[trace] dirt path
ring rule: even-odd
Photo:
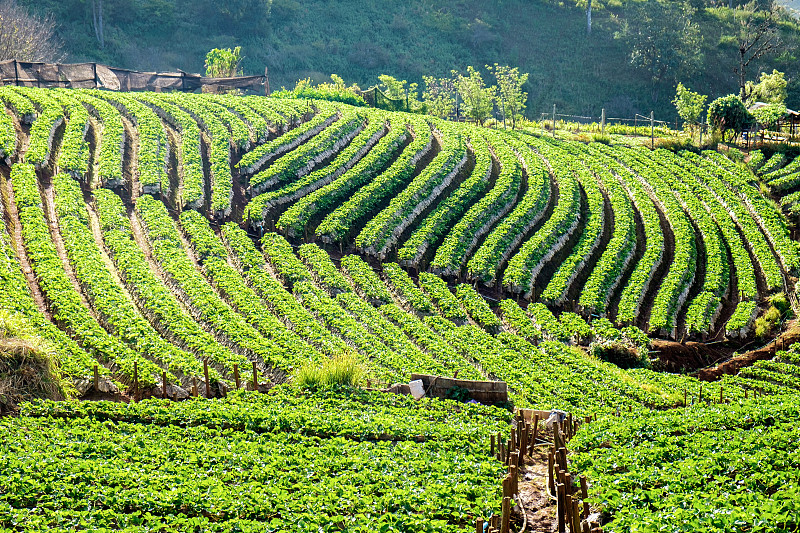
[[[698,379],[705,381],[713,381],[718,379],[725,375],[733,375],[743,368],[753,365],[756,361],[772,359],[778,350],[787,349],[792,343],[800,342],[800,321],[795,319],[789,322],[788,328],[771,342],[765,346],[725,360],[710,368],[703,368],[696,372]]]
[[[548,457],[546,447],[540,446],[535,449],[533,456],[526,459],[526,466],[521,469],[521,478],[519,482],[519,494],[525,513],[527,524],[526,531],[537,533],[555,533],[557,529],[556,502],[550,496],[547,489],[548,475]]]

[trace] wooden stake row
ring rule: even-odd
[[[568,526],[571,533],[595,532],[587,520],[590,513],[588,501],[588,488],[585,476],[580,477],[579,488],[575,487],[575,483],[568,467],[566,445],[575,434],[582,423],[590,423],[594,417],[587,416],[581,421],[575,419],[569,413],[564,421],[556,424],[553,429],[553,441],[548,454],[548,489],[558,503],[558,532],[565,533]],[[530,423],[519,410],[515,416],[508,440],[504,441],[500,432],[490,436],[490,453],[507,466],[508,472],[503,481],[503,506],[500,515],[492,518],[489,522],[487,530],[491,533],[510,533],[510,504],[515,495],[518,495],[518,481],[521,467],[525,465],[525,455],[533,455],[534,449],[540,439],[540,423],[539,414],[535,412]],[[476,532],[483,532],[484,520],[479,518],[476,522]]]
[[[137,403],[140,399],[139,381],[138,370],[138,361],[134,361],[133,392],[132,400]],[[167,376],[166,371],[162,371],[161,399],[171,399],[177,401],[177,391],[171,398],[168,393]],[[207,360],[204,360],[205,398],[212,398],[212,393]],[[257,363],[253,361],[252,366],[253,378],[252,382],[248,382],[248,387],[255,391],[259,391]],[[100,392],[99,366],[95,365],[93,369],[93,387],[96,392]],[[241,381],[239,373],[238,364],[233,364],[234,378],[237,390],[241,387]],[[192,385],[190,393],[192,397],[198,397],[199,393],[197,378],[193,376],[192,381]],[[220,383],[220,395],[224,397],[227,396],[227,389],[224,383]]]

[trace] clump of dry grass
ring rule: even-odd
[[[58,400],[64,399],[66,391],[62,382],[56,353],[49,344],[32,333],[22,318],[0,310],[0,412],[13,412],[19,402],[39,398]]]

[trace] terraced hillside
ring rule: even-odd
[[[146,388],[166,382],[185,389],[196,377],[205,382],[203,362],[210,364],[208,381],[231,387],[234,374],[255,365],[276,382],[307,361],[352,352],[364,359],[374,380],[387,383],[408,378],[413,371],[506,379],[522,405],[546,391],[580,409],[635,404],[654,406],[670,400],[634,385],[613,399],[604,392],[572,399],[570,379],[546,377],[537,360],[557,363],[547,374],[612,376],[621,371],[609,364],[590,362],[573,345],[615,339],[634,347],[647,344],[644,333],[677,339],[746,336],[764,298],[780,290],[792,293],[800,256],[781,215],[760,193],[751,170],[716,153],[695,154],[568,142],[332,103],[218,95],[131,93],[2,87],[0,124],[3,200],[3,307],[22,314],[58,348],[68,374],[87,380],[99,360],[101,377]],[[761,168],[773,184],[791,189],[795,163],[783,167],[770,159]],[[493,294],[501,301],[493,310],[481,294]]]
[[[286,383],[263,395],[236,390],[285,381],[297,368],[340,356],[358,358],[370,386],[382,387],[420,373],[506,381],[515,406],[566,410],[588,422],[571,445],[570,464],[591,477],[584,515],[597,509],[612,532],[689,523],[698,530],[731,530],[772,513],[771,531],[793,530],[795,508],[775,506],[786,495],[796,504],[795,432],[784,422],[796,416],[800,343],[714,383],[644,368],[651,338],[746,338],[762,301],[777,291],[793,295],[800,256],[778,207],[762,194],[761,179],[790,215],[795,211],[797,163],[752,155],[748,168],[717,153],[684,153],[569,142],[329,103],[215,95],[121,93],[0,87],[0,193],[0,311],[17,315],[52,348],[78,392],[185,398],[192,392],[224,398],[176,403],[45,402],[25,405],[19,418],[3,419],[0,446],[9,463],[0,472],[0,526],[63,531],[92,527],[126,530],[303,531],[333,530],[464,531],[499,513],[504,465],[489,456],[501,443],[528,436],[503,409],[363,391],[301,392]],[[751,480],[755,462],[731,467],[731,456],[758,447],[762,478],[780,474],[782,486]],[[682,461],[673,469],[651,470],[667,453]],[[700,462],[703,469],[696,481],[681,474]],[[757,440],[763,430],[772,440],[768,448]],[[629,452],[643,442],[654,452]],[[532,445],[527,461],[542,460]],[[619,463],[630,469],[619,484]]]

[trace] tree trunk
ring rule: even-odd
[[[92,0],[92,5],[93,27],[96,38],[101,48],[104,48],[103,16],[103,0]]]
[[[587,20],[587,34],[591,34],[592,18],[592,0],[587,0],[587,8],[586,12]]]

